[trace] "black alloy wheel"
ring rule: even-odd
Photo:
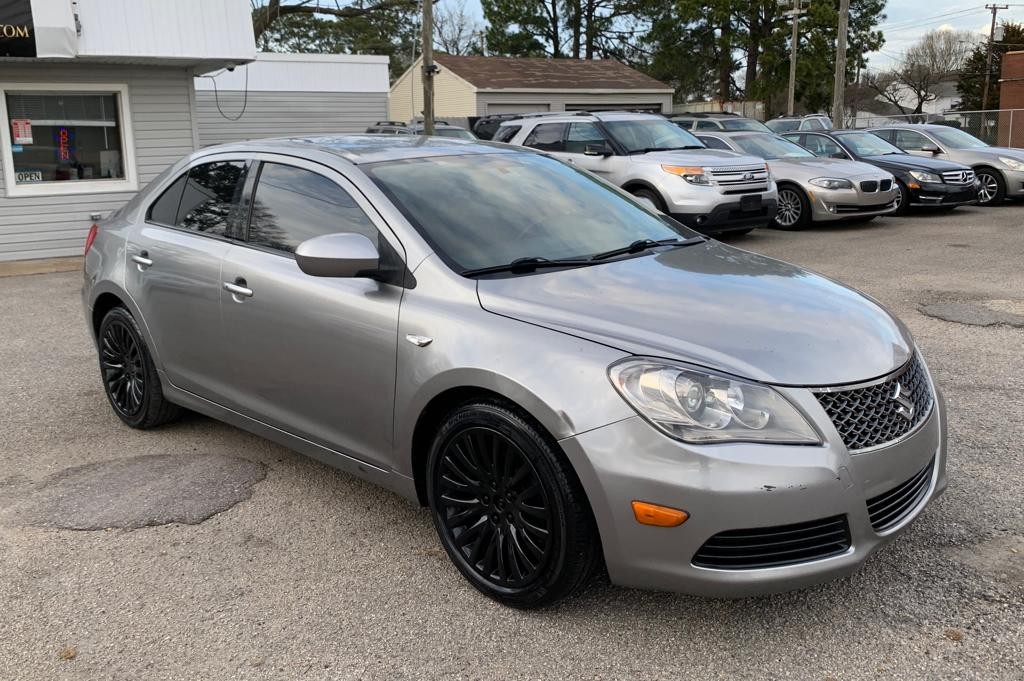
[[[127,310],[121,307],[115,307],[108,312],[101,322],[97,335],[100,370],[106,396],[118,417],[125,423],[133,428],[146,429],[171,421],[179,415],[181,409],[165,399],[154,363],[135,320]]]
[[[546,606],[577,591],[588,582],[601,556],[590,509],[572,469],[535,425],[511,408],[499,403],[479,402],[461,406],[446,419],[435,438],[428,463],[428,501],[439,537],[458,570],[481,592],[505,604],[521,608]]]

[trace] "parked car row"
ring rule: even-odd
[[[366,133],[377,134],[410,135],[424,135],[424,125],[422,121],[414,121],[409,123],[390,121],[379,121],[366,129]],[[460,126],[454,125],[442,120],[436,120],[434,136],[468,139],[477,139],[473,133]]]

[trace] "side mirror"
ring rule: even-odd
[[[936,154],[940,153],[940,149],[934,145],[924,145],[920,150],[927,153]]]
[[[294,253],[296,261],[301,271],[311,276],[343,278],[366,277],[379,267],[379,253],[376,246],[364,235],[353,233],[335,233],[312,238],[300,243]]]
[[[586,144],[584,150],[584,155],[589,156],[595,156],[608,157],[613,154],[606,144]]]
[[[843,152],[842,151],[838,151],[833,153],[829,156],[832,158],[845,160],[846,158],[847,160],[847,155]]]

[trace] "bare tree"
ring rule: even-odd
[[[268,28],[282,16],[301,14],[332,16],[341,19],[358,17],[393,8],[414,9],[418,7],[418,0],[378,0],[372,4],[357,0],[353,5],[343,6],[336,0],[325,0],[322,5],[320,0],[298,0],[291,2],[285,2],[281,0],[250,0],[254,33],[257,42]]]
[[[466,9],[466,0],[442,0],[438,5],[434,15],[434,40],[436,48],[451,55],[482,54],[482,50],[480,45],[483,28]]]
[[[904,114],[921,114],[925,104],[938,98],[938,87],[940,83],[956,80],[974,48],[977,38],[973,33],[966,31],[933,31],[924,35],[919,42],[908,49],[902,58],[892,69],[868,74],[866,84],[887,101],[894,105]]]

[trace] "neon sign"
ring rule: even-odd
[[[54,153],[57,161],[63,163],[70,163],[74,161],[75,150],[74,145],[74,132],[71,128],[63,126],[56,127],[53,134],[55,150]]]

